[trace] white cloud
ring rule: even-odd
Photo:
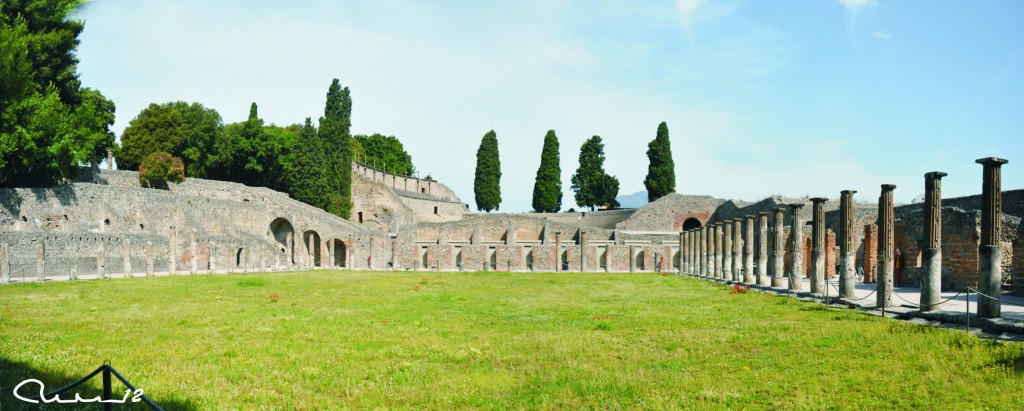
[[[878,4],[876,0],[839,0],[837,1],[847,9],[851,11],[856,11],[864,7]]]
[[[872,36],[878,39],[885,40],[890,39],[894,36],[890,33],[885,31],[876,31],[871,33]]]

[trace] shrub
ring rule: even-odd
[[[154,152],[146,157],[142,162],[139,168],[139,178],[141,186],[149,188],[168,189],[168,183],[171,182],[178,184],[185,180],[185,173],[184,166],[181,159],[164,152]]]

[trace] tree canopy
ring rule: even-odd
[[[557,212],[561,209],[562,197],[562,185],[560,173],[560,165],[559,142],[554,130],[549,130],[545,136],[541,156],[540,165],[537,172],[533,192],[532,208],[537,212]]]
[[[411,157],[406,151],[400,140],[393,136],[386,136],[379,134],[368,135],[357,135],[352,142],[353,152],[358,151],[360,162],[371,165],[395,174],[411,176],[416,172],[412,162]]]
[[[605,207],[610,209],[619,207],[615,198],[618,194],[619,182],[617,178],[606,173],[602,167],[605,159],[603,142],[600,136],[593,136],[582,145],[579,157],[579,166],[571,180],[576,202],[580,207],[587,207],[593,210],[598,207]]]
[[[223,124],[220,114],[216,110],[204,107],[202,104],[177,101],[160,104],[151,104],[131,120],[121,136],[121,146],[117,156],[118,166],[122,169],[137,169],[143,158],[154,152],[165,152],[183,159],[188,177],[209,178],[209,172],[213,162],[212,156],[215,142],[219,139]]]
[[[649,167],[647,175],[644,182],[648,195],[648,201],[652,202],[668,194],[675,192],[675,167],[673,162],[668,130],[666,122],[661,122],[658,127],[656,137],[648,145],[647,155],[649,160]]]
[[[76,72],[78,36],[84,27],[84,23],[68,19],[82,1],[5,0],[0,3],[0,111],[0,185],[42,186],[60,182],[75,176],[83,164],[98,164],[108,149],[115,147],[114,136],[109,127],[113,124],[115,105],[96,90],[82,88]]]
[[[500,183],[501,174],[498,143],[495,132],[491,130],[484,135],[478,148],[474,184],[475,199],[478,210],[490,212],[498,209],[501,202]]]

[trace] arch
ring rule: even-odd
[[[270,225],[270,231],[275,240],[276,244],[275,250],[284,260],[286,265],[294,264],[294,237],[295,231],[293,226],[286,218],[280,217],[272,221]]]
[[[425,270],[429,268],[428,262],[428,258],[429,256],[427,247],[421,247],[420,256],[421,269],[425,269]]]
[[[683,223],[682,227],[682,231],[685,231],[693,229],[700,228],[703,226],[699,219],[691,217],[686,219]]]
[[[568,271],[569,267],[568,250],[563,250],[561,253],[561,261],[562,271]]]
[[[313,266],[318,267],[322,266],[321,251],[321,240],[319,235],[316,231],[308,230],[303,235],[303,241],[307,254],[310,258]]]
[[[346,267],[346,259],[347,249],[345,243],[339,239],[333,239],[329,244],[330,247],[333,247],[333,263],[334,267]]]

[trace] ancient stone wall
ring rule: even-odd
[[[649,204],[638,210],[622,223],[622,229],[634,231],[681,231],[688,220],[693,221],[689,224],[700,223],[694,227],[704,226],[711,220],[713,213],[727,201],[707,196],[683,195],[674,193],[665,196]]]

